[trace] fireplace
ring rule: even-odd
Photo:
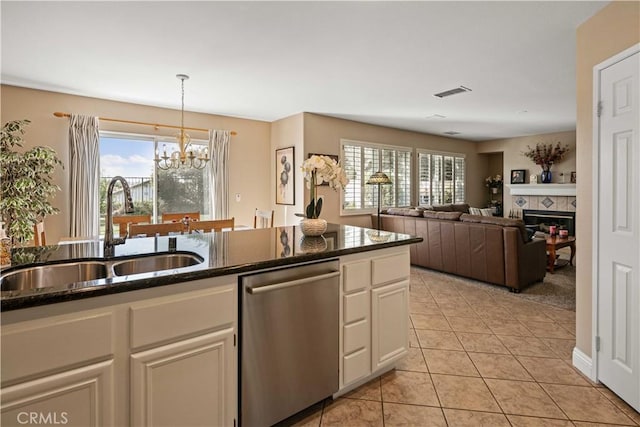
[[[567,229],[570,236],[575,236],[575,212],[565,211],[533,210],[523,209],[523,220],[527,226],[537,226],[539,230],[548,233],[550,225],[553,225]]]

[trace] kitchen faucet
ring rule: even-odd
[[[106,258],[113,257],[115,252],[114,247],[117,245],[125,243],[128,233],[128,231],[123,237],[113,238],[113,223],[112,200],[114,187],[117,181],[120,181],[124,192],[124,207],[125,213],[133,213],[134,208],[130,188],[126,180],[120,176],[115,176],[110,182],[108,186],[107,193],[106,218],[104,243],[103,250],[103,256]]]

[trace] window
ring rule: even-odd
[[[104,220],[106,212],[106,195],[108,184],[113,177],[119,175],[126,179],[131,189],[135,214],[150,214],[153,223],[160,222],[161,212],[201,212],[201,219],[209,219],[210,199],[209,183],[207,177],[210,164],[201,170],[193,169],[180,169],[162,170],[157,168],[154,159],[155,153],[166,150],[169,154],[178,148],[178,144],[173,139],[151,136],[123,134],[100,132],[100,195],[101,235],[104,234]],[[118,184],[113,191],[113,202],[114,214],[124,214],[123,207],[124,193]],[[207,145],[206,140],[191,141],[195,145]]]
[[[428,205],[454,203],[463,203],[465,200],[465,158],[463,154],[440,153],[422,150],[418,150],[419,205]]]
[[[390,177],[392,184],[381,186],[382,200],[381,205],[385,207],[406,206],[411,205],[411,170],[412,148],[386,146],[370,143],[342,140],[342,164],[350,181],[342,195],[342,214],[366,213],[378,207],[378,187],[374,185],[366,185],[368,178],[377,171],[382,171]]]

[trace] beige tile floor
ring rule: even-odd
[[[323,402],[286,421],[287,425],[310,426],[571,426],[640,425],[640,415],[606,388],[592,383],[578,372],[571,364],[572,351],[575,344],[575,312],[522,300],[511,294],[498,295],[455,281],[434,284],[425,280],[424,270],[413,267],[411,278],[411,307],[410,352],[398,368],[336,400]]]

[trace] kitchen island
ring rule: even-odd
[[[340,286],[338,305],[339,327],[339,386],[333,396],[341,395],[388,370],[408,352],[408,328],[409,245],[422,240],[411,236],[332,224],[321,239],[304,239],[297,226],[196,235],[177,236],[174,250],[170,237],[129,239],[125,245],[116,246],[116,260],[168,253],[193,254],[203,261],[194,265],[168,270],[119,275],[53,288],[2,292],[2,425],[20,424],[19,414],[34,413],[66,419],[68,425],[242,425],[238,415],[238,371],[243,349],[238,350],[240,330],[239,283],[246,275],[333,260],[338,261]],[[96,242],[27,249],[16,254],[26,266],[47,265],[75,260],[102,260],[101,245]]]

